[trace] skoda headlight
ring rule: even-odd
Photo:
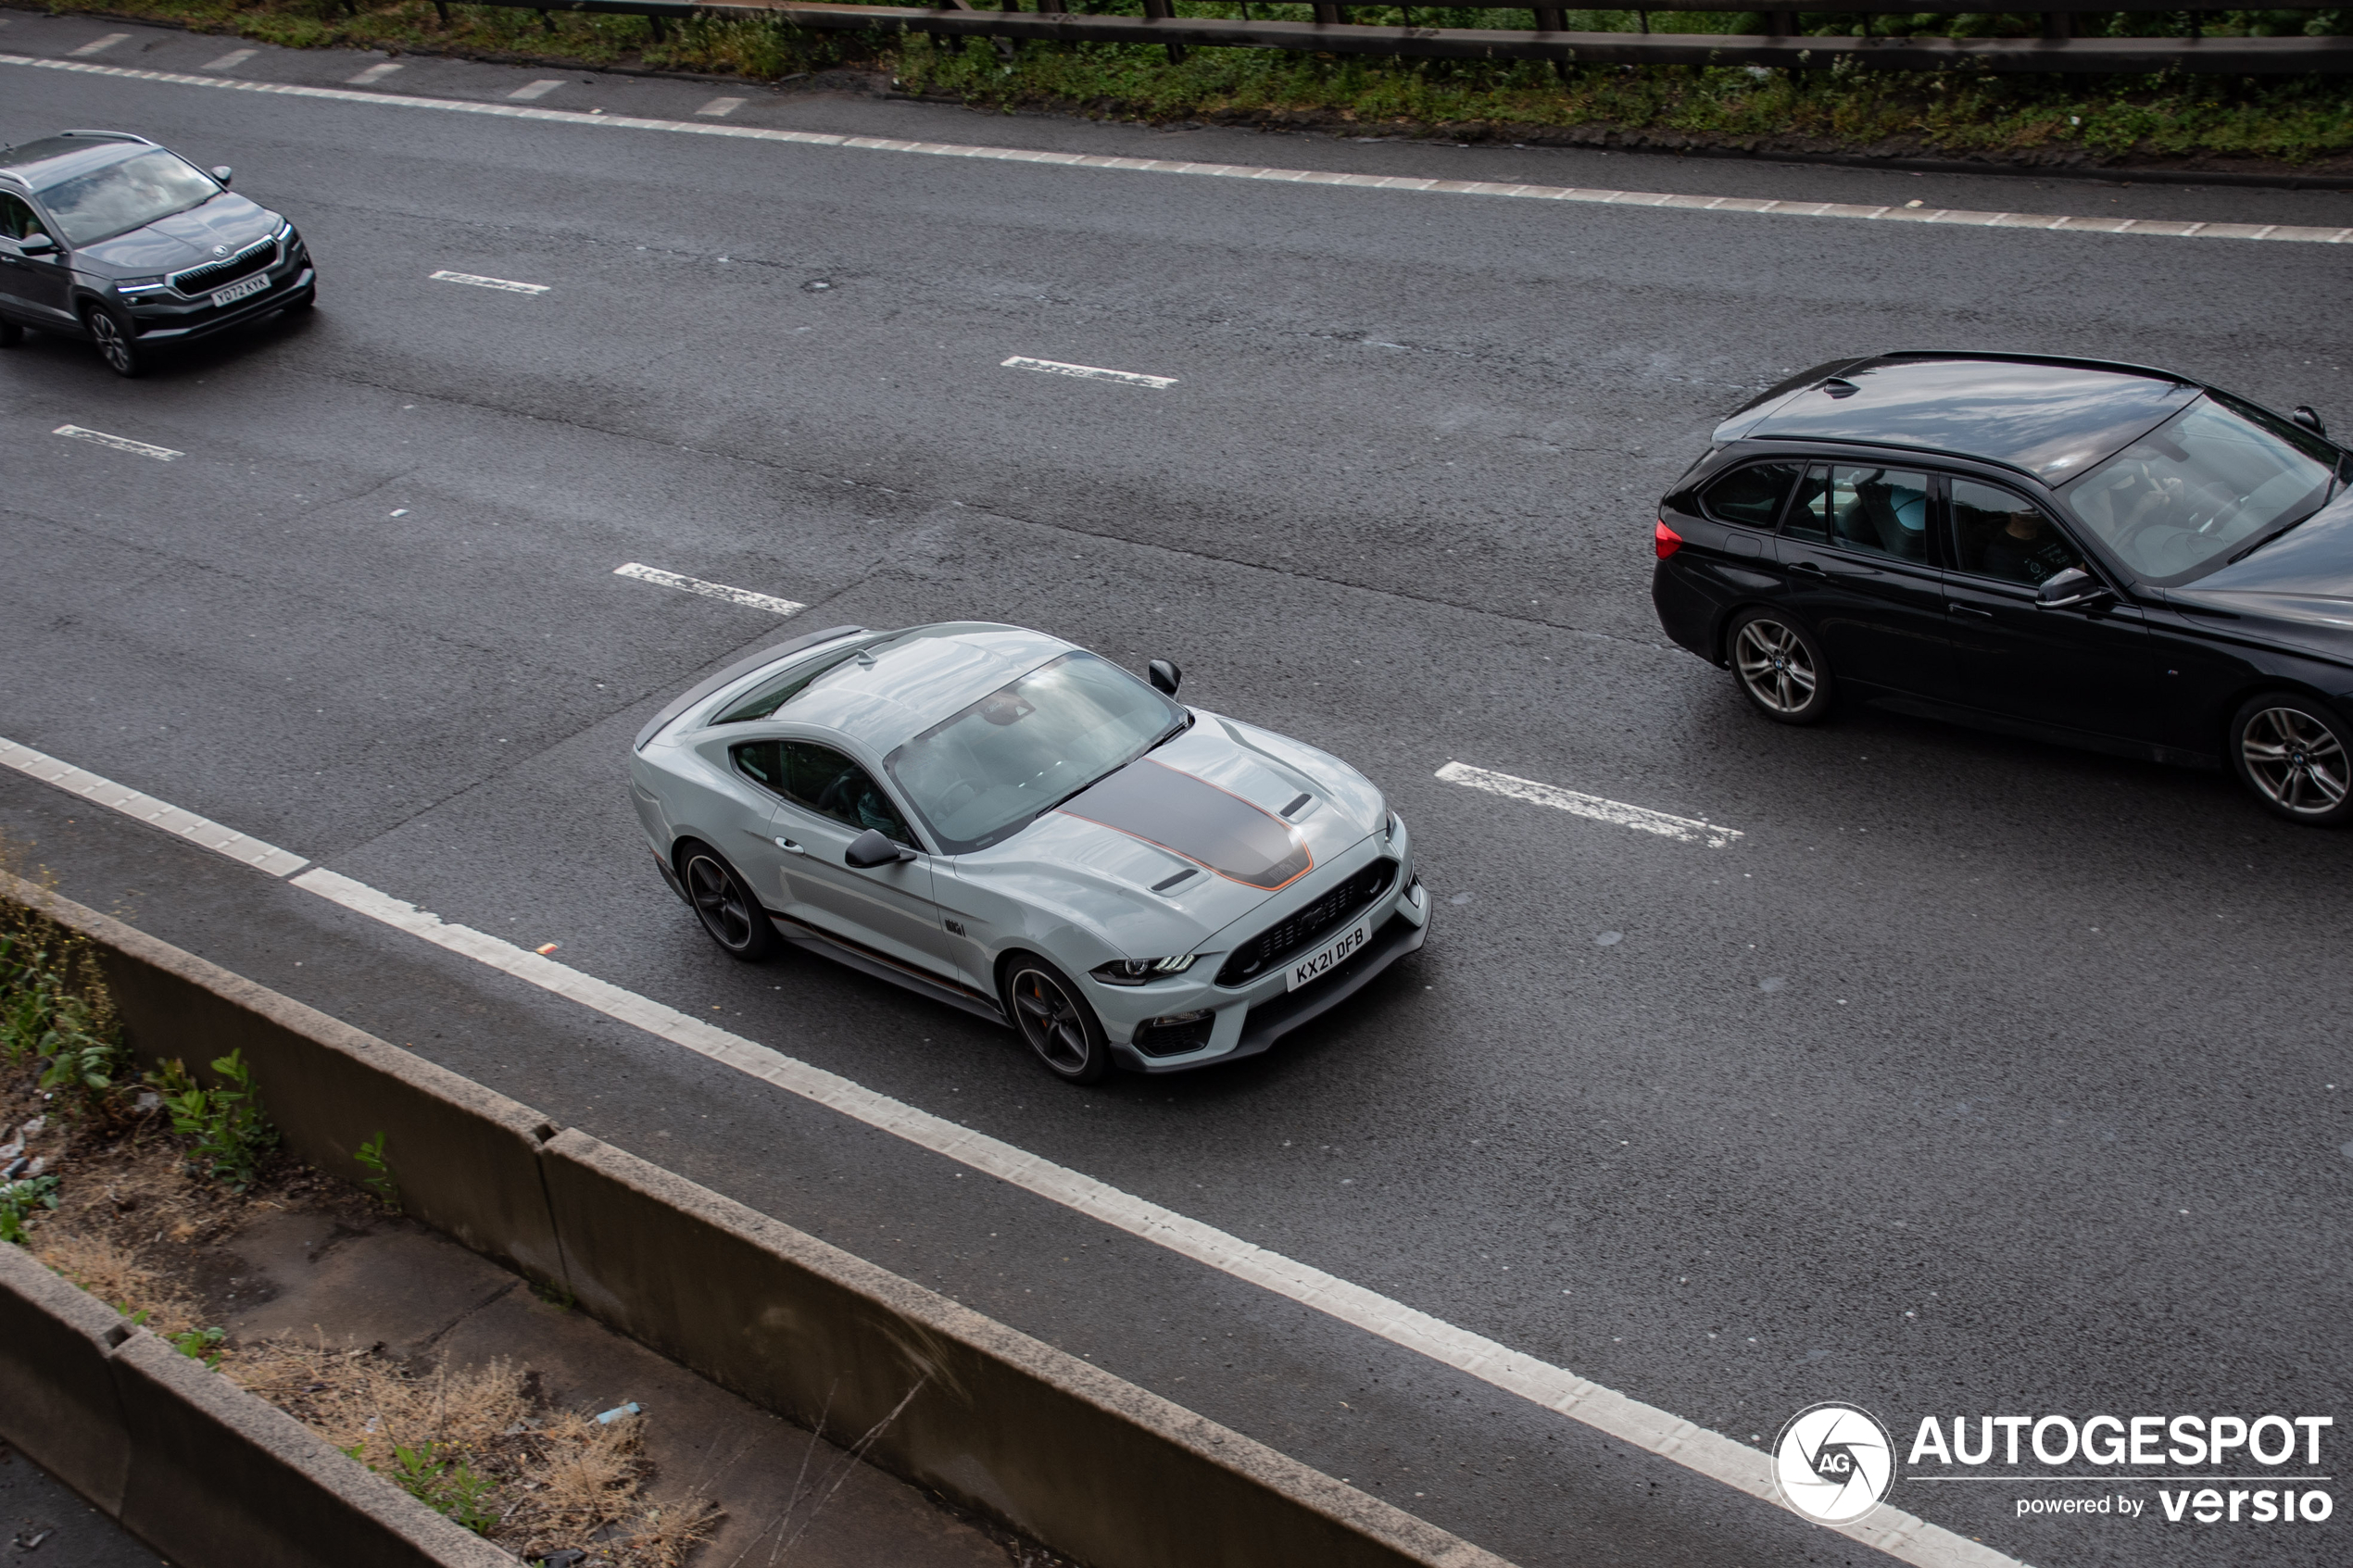
[[[163,277],[157,275],[119,280],[114,286],[118,293],[128,295],[143,295],[163,292],[166,286]]]
[[[1090,972],[1094,979],[1114,985],[1135,986],[1184,972],[1195,962],[1196,955],[1189,953],[1181,956],[1149,960],[1118,960],[1097,967]]]

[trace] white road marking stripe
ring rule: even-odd
[[[464,927],[321,866],[294,878],[291,884],[665,1039],[907,1141],[1397,1344],[1778,1507],[1768,1455],[1481,1336],[1003,1142],[925,1111],[498,938]],[[1885,1505],[1841,1534],[1919,1568],[2025,1568],[2015,1559]],[[172,816],[269,853],[249,862],[277,876],[306,862],[0,738],[0,763],[163,824]],[[102,792],[157,809],[149,815]],[[236,852],[189,832],[208,847]]]
[[[309,863],[300,857],[214,822],[0,736],[0,763],[70,793],[151,824],[276,877],[283,877]]]
[[[500,291],[536,295],[548,292],[551,286],[511,281],[444,270],[430,274],[429,281],[447,281]]]
[[[1652,809],[1451,761],[1437,771],[1436,778],[1512,798],[1551,807],[1598,821],[1692,843],[1705,842],[1708,847],[1723,847],[1744,835],[1742,832],[1702,821],[1674,816]]]
[[[385,79],[404,69],[402,64],[394,62],[384,62],[365,69],[346,81],[347,85],[368,85]]]
[[[74,56],[92,56],[106,50],[128,39],[131,35],[122,31],[104,35],[68,52]]]
[[[1176,383],[1176,379],[1015,356],[1001,362],[1000,368],[1010,368],[1071,377],[1109,381],[1155,389],[1164,389]]]
[[[56,428],[53,434],[77,439],[167,462],[185,454],[179,451],[68,423]]]
[[[696,111],[698,116],[722,118],[731,115],[748,101],[742,98],[723,96],[711,100]]]
[[[257,55],[258,50],[247,48],[234,50],[205,64],[200,69],[207,71],[225,71],[233,69]]]
[[[615,574],[633,578],[730,603],[768,610],[780,616],[790,616],[807,608],[804,604],[779,597],[712,583],[631,561],[615,569]]]
[[[1135,158],[769,129],[750,126],[586,113],[494,102],[450,100],[156,71],[0,53],[0,65],[53,69],[195,86],[467,114],[497,116],[576,125],[732,137],[812,146],[1216,178],[1302,182],[1354,187],[1590,204],[1640,200],[1680,210],[1711,210],[1860,220],[1982,225],[1992,214],[1829,203],[1790,208],[1749,198],[1676,195],[1477,181],[1443,181]],[[2064,232],[2237,239],[2338,245],[2353,243],[2353,228],[2071,218]]]
[[[544,79],[535,81],[506,94],[508,98],[520,101],[528,101],[539,99],[565,83],[561,79]]]

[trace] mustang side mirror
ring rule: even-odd
[[[2069,568],[2053,574],[2040,585],[2035,599],[2040,607],[2052,608],[2075,607],[2092,603],[2113,596],[2110,590],[2089,572],[2080,568]]]
[[[1180,669],[1169,660],[1155,659],[1149,661],[1147,671],[1151,684],[1165,695],[1174,696],[1176,693],[1182,678]]]
[[[852,841],[844,851],[844,861],[850,869],[868,870],[916,858],[913,851],[897,844],[876,830],[868,829]]]
[[[2309,406],[2298,406],[2293,410],[2292,418],[2294,422],[2320,435],[2326,436],[2325,423],[2317,411]]]
[[[17,243],[19,254],[26,257],[54,255],[59,249],[53,237],[45,233],[36,232],[26,236]]]
[[[209,171],[213,178],[224,188],[231,185],[234,172],[231,166],[214,166]]]

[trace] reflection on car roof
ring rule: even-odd
[[[870,648],[874,660],[849,659],[818,679],[777,714],[780,719],[834,729],[883,753],[1040,664],[1071,651],[1072,644],[1015,627],[967,623],[912,628]]]

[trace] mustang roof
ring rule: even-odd
[[[2202,386],[2161,371],[2100,362],[1907,352],[1825,366],[1775,388],[1724,421],[1714,433],[1717,443],[1760,438],[1850,440],[1900,445],[1991,460],[2026,470],[2055,485],[2091,467],[2202,395]]]
[[[977,623],[948,623],[912,628],[871,648],[874,660],[849,659],[816,680],[776,715],[780,720],[832,727],[885,754],[915,734],[1046,661],[1072,651],[1074,645],[1039,633],[1010,626]]]

